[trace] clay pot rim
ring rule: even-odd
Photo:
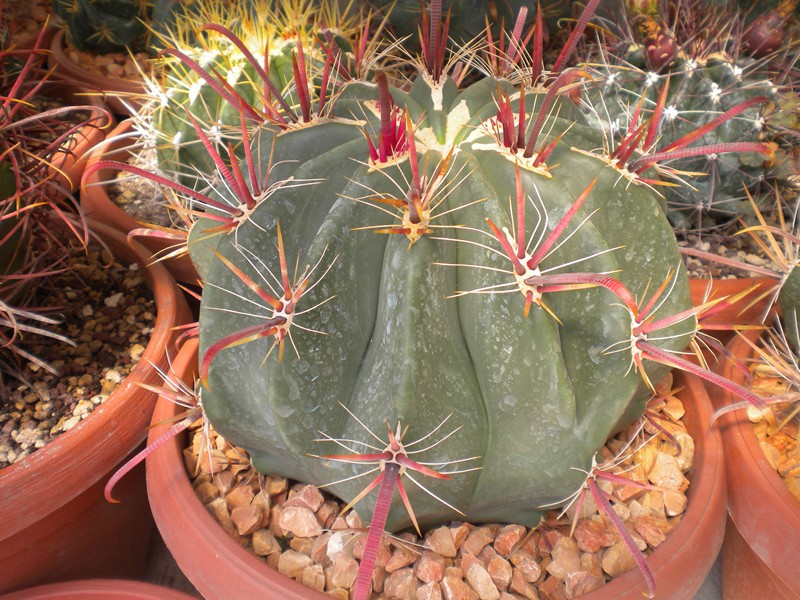
[[[54,96],[74,106],[75,110],[88,111],[90,114],[89,119],[93,124],[82,127],[72,135],[73,147],[67,152],[56,152],[51,159],[49,168],[61,182],[62,186],[71,192],[78,190],[89,156],[94,148],[106,138],[107,132],[113,130],[117,123],[107,104],[103,95],[94,93],[88,88],[72,82],[51,78],[46,81],[39,93],[45,96]]]
[[[140,222],[112,201],[108,194],[106,186],[118,171],[112,169],[100,169],[81,179],[80,188],[81,207],[89,218],[95,214],[104,221],[126,234],[133,230],[148,225]],[[135,119],[129,118],[119,122],[106,138],[95,146],[88,156],[87,166],[103,160],[113,160],[124,161],[132,154],[132,150],[141,134],[134,129]],[[179,282],[197,286],[200,278],[189,255],[185,253],[178,256],[168,258],[163,263]],[[155,237],[141,237],[136,240],[150,251],[153,256],[159,257],[180,247],[180,243],[170,239]]]
[[[161,265],[148,265],[150,253],[134,241],[129,243],[124,235],[105,225],[88,220],[89,231],[97,233],[113,253],[139,265],[156,302],[156,321],[144,352],[132,371],[97,409],[88,418],[22,460],[0,470],[0,522],[4,523],[2,538],[10,537],[28,527],[42,516],[29,507],[46,499],[49,512],[56,511],[107,474],[108,470],[125,458],[145,438],[148,396],[136,385],[135,380],[153,383],[160,379],[155,365],[163,363],[165,350],[173,347],[176,326],[188,322],[190,315],[186,301],[169,272]],[[53,480],[63,472],[69,472],[71,479],[59,488],[59,494],[52,494]],[[123,447],[111,441],[125,440],[133,435],[132,441]],[[145,423],[140,433],[125,430],[138,429],[137,419]]]
[[[785,486],[766,458],[744,410],[739,410],[721,416],[717,426],[722,435],[725,447],[728,480],[729,514],[739,533],[759,559],[767,565],[787,589],[800,596],[800,563],[794,553],[787,551],[787,541],[800,536],[800,503]],[[753,350],[744,338],[756,342],[761,335],[761,331],[745,331],[732,341],[728,348],[733,355],[740,358],[752,358]],[[744,384],[744,374],[729,360],[721,365],[720,374],[739,384]],[[721,389],[712,391],[713,402],[717,408],[732,404],[734,400],[731,394]]]
[[[111,598],[118,600],[196,600],[195,597],[180,591],[144,582],[119,579],[89,579],[48,584],[13,592],[6,595],[0,596],[0,600],[73,600],[77,598],[88,600],[104,600]]]
[[[141,94],[145,88],[143,82],[138,82],[117,78],[105,76],[90,70],[71,60],[66,52],[66,32],[65,28],[60,28],[55,33],[51,41],[50,50],[50,58],[60,66],[58,70],[78,81],[88,82],[96,82],[98,89],[111,90]],[[105,82],[104,86],[99,82]]]
[[[224,531],[197,499],[183,466],[182,449],[186,439],[185,435],[172,439],[147,458],[148,494],[155,520],[164,540],[179,565],[199,591],[210,598],[246,598],[248,591],[270,586],[280,589],[283,600],[304,600],[330,597],[307,588],[265,565],[263,561],[239,546]],[[696,442],[695,465],[690,475],[689,504],[680,525],[648,559],[659,586],[656,592],[663,597],[690,599],[699,588],[710,570],[722,544],[725,522],[726,485],[720,433],[708,428],[712,409],[703,383],[697,378],[676,373],[676,386],[685,386],[698,400],[687,409],[687,425]],[[600,589],[582,596],[587,600],[610,598],[622,600],[640,600],[646,587],[640,572],[634,568]],[[149,440],[153,442],[168,427],[162,423],[179,412],[179,408],[168,400],[158,399]],[[206,573],[218,571],[225,562],[237,564],[230,578],[242,585],[239,596],[231,596],[231,590],[218,589]],[[172,365],[177,374],[189,365],[196,370],[198,341],[192,338],[184,344]],[[676,566],[673,555],[691,553],[687,563]],[[698,558],[696,549],[709,546],[709,555]],[[686,595],[676,595],[663,587],[674,586]],[[214,568],[202,569],[205,560],[214,561]],[[176,521],[178,526],[165,527],[166,521]],[[202,545],[210,547],[209,553],[204,556]],[[686,573],[687,565],[695,571],[690,575]],[[696,472],[704,473],[702,479],[695,476]]]

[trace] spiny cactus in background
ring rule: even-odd
[[[149,0],[52,0],[53,11],[63,20],[69,41],[80,50],[103,53],[131,50],[146,50],[148,42],[148,28],[153,2]]]
[[[641,14],[634,18],[637,40],[627,39],[601,52],[591,71],[595,83],[587,87],[585,113],[599,125],[607,129],[626,128],[639,109],[648,114],[654,110],[661,90],[668,89],[661,119],[660,143],[667,144],[702,127],[743,102],[750,101],[748,108],[704,135],[701,142],[708,145],[742,142],[785,141],[796,146],[796,140],[782,135],[778,128],[771,126],[768,116],[781,114],[774,108],[783,102],[784,80],[779,74],[767,72],[762,62],[737,53],[730,42],[742,25],[707,6],[704,13],[691,12],[691,4],[671,5],[675,27],[669,27],[658,17]],[[742,192],[743,184],[756,191],[767,177],[781,173],[763,156],[747,153],[729,153],[724,156],[712,151],[680,165],[687,171],[707,175],[697,177],[686,185],[667,190],[666,195],[670,208],[670,218],[677,227],[707,226],[733,218],[749,209],[747,198]],[[694,23],[690,31],[686,29],[686,22]]]
[[[328,67],[343,75],[363,68],[363,56],[375,50],[360,44],[368,39],[366,26],[373,25],[380,34],[381,24],[366,23],[363,30],[357,30],[356,19],[340,11],[337,2],[253,0],[243,3],[195,2],[173,12],[170,30],[159,35],[155,45],[163,49],[148,85],[150,98],[143,110],[139,111],[139,127],[157,148],[160,169],[166,173],[176,174],[179,181],[192,185],[215,167],[196,134],[192,120],[198,121],[214,144],[221,148],[232,143],[241,159],[242,113],[236,108],[240,100],[258,110],[271,110],[272,99],[287,96],[293,103],[303,91],[294,87],[294,70],[305,71],[307,62],[313,70],[321,73],[329,57]],[[258,61],[248,61],[232,39],[217,31],[203,27],[203,23],[223,23]],[[261,82],[256,64],[269,73],[269,83]],[[224,94],[214,79],[214,75],[221,75]],[[251,121],[256,112],[249,112],[246,120]]]

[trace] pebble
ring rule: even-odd
[[[466,572],[466,577],[469,584],[479,595],[480,600],[498,600],[500,595],[496,586],[487,570],[479,564],[475,562]]]
[[[389,574],[384,583],[384,591],[387,596],[399,600],[416,600],[416,593],[420,583],[414,575],[413,569],[409,568],[404,568]]]
[[[287,550],[280,555],[277,566],[279,572],[291,578],[296,579],[302,578],[304,569],[312,565],[312,559],[307,555],[291,550]]]
[[[635,566],[635,561],[630,551],[624,542],[620,541],[604,551],[601,561],[601,565],[604,572],[612,577],[616,577],[629,570]]]
[[[283,509],[279,518],[279,523],[282,530],[298,537],[309,537],[321,535],[323,529],[314,512],[305,507],[294,506]]]

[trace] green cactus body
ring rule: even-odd
[[[798,321],[798,313],[800,309],[800,271],[798,271],[797,266],[793,265],[790,270],[785,276],[779,292],[778,300],[784,324],[784,329],[787,340],[790,342],[795,353],[800,352],[800,324]]]
[[[147,45],[148,31],[147,27],[153,3],[140,0],[52,0],[52,8],[65,23],[70,42],[78,49],[99,53],[104,53],[130,50],[144,50]]]
[[[409,113],[420,169],[430,186],[442,164],[446,166],[432,205],[432,221],[417,236],[391,235],[370,230],[401,227],[374,199],[404,199],[413,178],[409,151],[399,150],[384,162],[370,160],[366,138],[382,130],[375,104],[379,94],[374,84],[346,83],[328,117],[282,131],[264,126],[252,143],[254,154],[280,156],[270,174],[270,182],[283,181],[230,234],[208,235],[215,222],[204,217],[192,229],[188,246],[205,284],[200,318],[201,356],[223,338],[276,316],[219,256],[243,271],[263,289],[278,293],[281,270],[276,245],[279,226],[290,266],[298,262],[296,281],[307,264],[310,282],[298,304],[281,360],[271,337],[225,347],[212,360],[202,401],[209,419],[222,435],[247,449],[259,470],[321,485],[360,473],[360,467],[309,456],[330,451],[317,441],[322,436],[375,443],[340,403],[375,433],[399,421],[409,426],[406,442],[459,426],[451,436],[431,436],[410,449],[427,449],[418,460],[441,464],[477,456],[480,470],[453,475],[451,480],[421,483],[472,521],[538,522],[544,504],[562,502],[581,485],[595,455],[611,432],[643,413],[647,392],[630,363],[631,314],[607,288],[595,287],[543,294],[547,309],[534,305],[524,317],[525,299],[497,242],[487,232],[486,218],[514,232],[510,203],[516,194],[516,166],[526,195],[526,239],[551,231],[595,177],[596,185],[560,240],[541,263],[542,271],[612,273],[641,301],[678,268],[656,315],[671,315],[690,306],[687,281],[673,235],[656,194],[645,186],[620,180],[620,172],[587,153],[603,145],[596,130],[562,117],[570,113],[569,100],[556,100],[564,108],[551,110],[543,128],[549,139],[565,134],[547,161],[549,169],[504,148],[490,131],[500,89],[513,95],[511,83],[486,79],[460,91],[450,78],[438,86],[421,76],[408,92],[392,90],[394,102]],[[420,524],[430,524],[460,516],[413,485],[406,486]],[[685,321],[659,332],[658,347],[679,351],[688,343],[694,323]],[[329,490],[349,501],[364,487],[364,479],[333,484]],[[388,529],[409,525],[403,510],[391,512]],[[526,93],[527,110],[542,103],[543,93]],[[649,378],[657,380],[665,368],[647,363]],[[371,508],[362,503],[357,507],[367,519]]]
[[[752,59],[742,58],[735,61],[720,52],[699,61],[682,55],[670,66],[668,72],[654,73],[646,69],[640,46],[634,45],[618,62],[596,69],[596,83],[587,87],[586,114],[597,125],[607,129],[626,129],[640,101],[644,99],[643,109],[649,113],[656,105],[659,93],[663,86],[669,86],[660,132],[660,145],[666,145],[702,127],[741,102],[760,96],[775,101],[777,89],[770,81],[754,73],[755,64]],[[749,212],[749,204],[742,186],[752,188],[767,177],[768,171],[763,155],[749,153],[727,153],[723,155],[712,154],[681,162],[681,171],[705,174],[692,179],[691,184],[669,189],[664,192],[670,208],[670,219],[678,226],[683,227],[698,223],[698,215],[709,224]],[[706,134],[697,142],[704,145],[744,142],[763,142],[766,135],[762,104],[751,107]]]

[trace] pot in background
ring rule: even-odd
[[[111,169],[101,169],[82,179],[80,186],[81,208],[86,215],[109,225],[126,234],[144,225],[110,199],[107,188],[119,172]],[[88,157],[87,164],[105,160],[125,161],[130,157],[138,139],[133,127],[134,123],[132,119],[126,119],[119,123],[108,136],[106,141],[95,148]],[[161,261],[178,281],[192,285],[197,285],[199,277],[190,258],[187,254]],[[176,242],[160,238],[141,236],[135,239],[157,257],[174,249]]]
[[[104,500],[103,487],[108,479],[144,441],[157,394],[142,389],[137,383],[159,384],[160,378],[155,366],[167,369],[167,353],[174,355],[175,327],[187,323],[191,317],[185,298],[166,269],[160,265],[148,266],[149,252],[136,243],[129,244],[125,236],[105,225],[89,222],[90,231],[96,233],[113,254],[122,260],[138,263],[153,294],[157,313],[150,340],[140,360],[125,379],[90,416],[37,451],[0,471],[0,593],[48,582],[87,577],[136,577],[142,575],[146,566],[148,545],[152,530],[152,517],[147,503],[143,469],[124,478],[117,493],[120,504],[109,504]]]
[[[786,600],[800,598],[800,563],[796,548],[796,540],[800,539],[800,502],[791,494],[764,455],[745,410],[739,410],[720,416],[715,428],[721,432],[724,446],[728,484],[728,503],[729,521],[722,551],[723,600],[751,600],[755,599]],[[742,361],[753,357],[753,348],[740,336],[729,343],[728,350]],[[744,384],[744,374],[731,359],[720,365],[720,374],[739,384]],[[728,392],[719,388],[710,390],[715,408],[729,405],[737,401]],[[748,331],[741,334],[755,343],[761,335],[758,331]]]
[[[130,115],[130,111],[121,100],[122,98],[135,109],[140,108],[143,103],[141,98],[146,89],[143,80],[130,80],[108,77],[94,72],[71,60],[66,49],[66,33],[64,29],[59,29],[52,38],[48,60],[48,66],[53,69],[57,75],[64,79],[87,87],[105,92],[107,104],[115,114]]]

